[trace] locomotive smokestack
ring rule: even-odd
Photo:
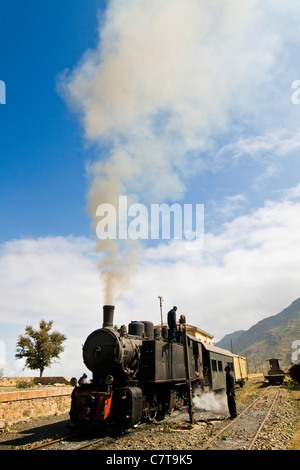
[[[113,328],[114,311],[115,307],[116,306],[104,305],[103,308],[103,328]]]

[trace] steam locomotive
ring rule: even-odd
[[[182,328],[177,342],[168,341],[166,328],[156,327],[149,321],[131,322],[128,327],[128,333],[124,325],[117,331],[113,326],[114,306],[104,305],[103,310],[103,327],[92,332],[87,338],[83,346],[83,360],[86,366],[93,374],[91,382],[74,388],[72,394],[70,413],[70,419],[75,425],[96,424],[109,429],[127,429],[144,420],[160,419],[173,410],[180,409],[187,403],[190,391],[194,393],[211,390],[221,390],[225,388],[225,376],[224,369],[227,364],[233,371],[233,354],[200,341],[186,334],[184,342],[184,328]]]

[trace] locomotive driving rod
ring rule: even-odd
[[[183,343],[185,369],[186,373],[186,379],[188,391],[188,405],[190,420],[190,424],[193,425],[194,423],[194,409],[192,397],[192,390],[190,374],[189,362],[188,347],[187,333],[186,326],[186,319],[184,315],[180,315],[180,329],[182,333]]]

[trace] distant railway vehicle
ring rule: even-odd
[[[285,375],[284,371],[280,369],[279,364],[279,359],[277,358],[271,358],[266,360],[270,362],[270,368],[267,374],[266,376],[265,374],[265,379],[268,380],[269,384],[274,385],[283,383],[285,376]]]
[[[245,384],[245,381],[248,380],[248,375],[247,362],[245,357],[234,354],[233,353],[233,357],[234,375],[236,384],[239,384],[242,388]]]
[[[225,366],[229,366],[239,380],[245,375],[245,369],[239,367],[235,370],[235,362],[239,364],[238,357],[227,351],[216,347],[187,334],[181,327],[178,341],[174,342],[167,341],[167,328],[155,327],[150,321],[131,322],[127,329],[123,326],[117,331],[113,326],[114,306],[103,306],[103,327],[92,332],[87,338],[83,347],[83,359],[86,366],[93,374],[91,382],[74,388],[71,401],[70,418],[76,424],[98,424],[110,429],[128,429],[143,420],[159,418],[175,409],[179,409],[190,400],[190,392],[197,394],[210,390],[220,391],[226,388]]]

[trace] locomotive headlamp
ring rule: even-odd
[[[108,375],[107,377],[106,375],[106,383],[107,385],[111,385],[113,383],[113,379],[114,380],[112,375]]]

